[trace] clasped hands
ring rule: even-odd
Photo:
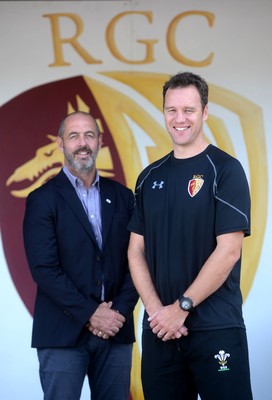
[[[174,339],[178,339],[182,337],[188,335],[188,330],[184,324],[186,317],[189,314],[180,309],[178,301],[170,305],[162,306],[156,311],[151,315],[150,315],[148,319],[151,328],[154,334],[155,334],[163,341]]]
[[[108,339],[116,335],[122,327],[125,321],[125,317],[116,310],[112,310],[112,301],[108,302],[104,302],[100,304],[94,313],[90,318],[86,328],[96,336],[98,336],[104,339]]]

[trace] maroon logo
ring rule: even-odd
[[[119,156],[110,131],[104,118],[103,114],[83,77],[79,76],[47,84],[31,89],[8,102],[0,108],[2,153],[1,158],[0,181],[1,200],[0,219],[4,252],[11,276],[18,292],[30,313],[33,314],[34,301],[36,288],[29,271],[24,250],[22,230],[22,226],[25,209],[25,199],[28,193],[58,173],[63,164],[63,157],[56,144],[55,139],[60,122],[69,112],[78,110],[90,111],[97,121],[104,133],[104,144],[100,151],[103,155],[103,161],[98,166],[102,175],[112,177],[122,183],[126,184]]]

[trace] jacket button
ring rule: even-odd
[[[97,254],[96,259],[97,261],[101,261],[101,257],[98,255]]]

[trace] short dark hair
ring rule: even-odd
[[[97,129],[98,137],[101,133],[99,127],[96,120],[95,119],[92,115],[87,112],[81,111],[75,111],[67,115],[66,116],[62,121],[60,124],[58,132],[58,136],[63,139],[64,131],[64,125],[67,118],[73,115],[83,115],[88,116],[94,120]]]
[[[183,88],[190,86],[194,86],[198,91],[201,99],[202,109],[204,109],[208,102],[208,85],[204,79],[200,76],[189,72],[181,72],[171,77],[164,85],[163,88],[163,109],[165,104],[165,96],[168,89]]]

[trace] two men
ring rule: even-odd
[[[248,184],[241,164],[234,158],[206,141],[202,127],[208,116],[208,85],[202,78],[192,73],[180,73],[166,82],[163,89],[163,105],[166,128],[172,140],[173,151],[149,166],[140,174],[136,186],[136,206],[128,227],[131,233],[128,255],[132,279],[145,307],[142,342],[142,378],[145,400],[196,400],[199,394],[202,400],[252,400],[246,332],[242,312],[242,298],[240,288],[241,255],[243,239],[250,234],[250,198]],[[101,140],[94,120],[88,115],[77,113],[67,117],[62,124],[59,135],[59,144],[65,155],[65,167],[59,175],[29,196],[24,226],[26,251],[33,276],[38,286],[33,333],[33,346],[38,348],[41,370],[41,380],[48,399],[67,399],[71,390],[76,394],[70,399],[78,399],[85,374],[88,373],[93,399],[124,400],[128,393],[131,353],[131,344],[134,340],[132,314],[137,298],[127,269],[126,248],[129,239],[126,229],[133,207],[133,193],[116,183],[99,178],[94,167],[96,155],[101,145]],[[123,371],[124,381],[117,380]],[[60,376],[64,367],[65,372],[62,382]],[[63,385],[67,394],[62,396]]]
[[[58,175],[33,192],[28,196],[24,221],[24,239],[26,253],[33,278],[37,285],[37,292],[34,315],[32,345],[37,349],[40,366],[40,377],[45,400],[79,400],[84,379],[87,373],[93,400],[128,400],[130,384],[130,374],[132,354],[132,345],[134,340],[133,309],[138,299],[138,295],[133,285],[128,268],[127,251],[129,236],[127,225],[134,207],[134,197],[132,192],[117,182],[99,176],[95,166],[95,161],[102,143],[102,138],[95,120],[88,113],[76,112],[67,116],[59,127],[58,144],[65,157],[65,165]]]
[[[196,400],[199,394],[202,400],[252,400],[246,332],[242,312],[242,299],[240,287],[241,253],[244,236],[250,235],[250,198],[248,185],[243,168],[238,161],[215,146],[208,143],[204,136],[203,125],[208,117],[208,85],[200,76],[190,73],[181,73],[172,77],[163,87],[163,108],[166,128],[173,142],[173,151],[149,166],[140,174],[136,186],[136,207],[129,225],[131,233],[129,249],[129,261],[132,278],[145,307],[142,342],[142,378],[145,400]]]

